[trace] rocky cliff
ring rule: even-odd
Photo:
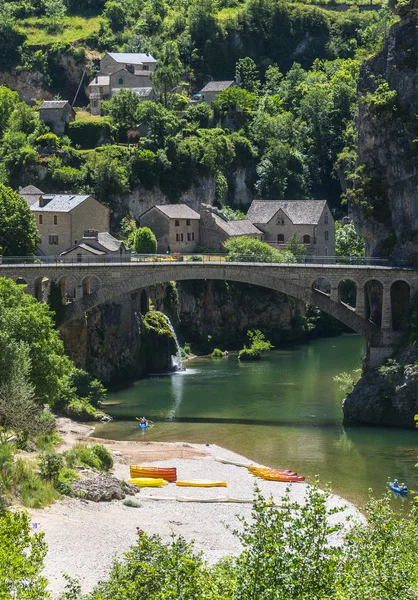
[[[418,18],[411,4],[401,3],[397,9],[402,19],[391,28],[382,51],[362,65],[359,83],[360,104],[356,122],[358,134],[358,156],[352,210],[357,230],[366,238],[368,254],[376,256],[388,256],[393,264],[418,264],[418,93]],[[364,375],[346,399],[343,406],[344,418],[349,421],[415,428],[414,416],[418,411],[418,350],[410,336],[407,342],[404,335],[403,345],[385,365]],[[418,315],[412,304],[408,321],[409,336],[418,321]]]
[[[358,134],[358,154],[355,173],[352,212],[357,229],[366,238],[368,254],[375,256],[389,256],[394,264],[403,261],[418,263],[417,243],[418,239],[418,119],[418,17],[413,11],[404,9],[402,19],[391,28],[382,51],[362,64],[358,86],[359,98],[359,107],[356,123]]]

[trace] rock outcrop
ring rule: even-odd
[[[406,10],[406,16],[391,28],[382,51],[362,64],[358,88],[360,100],[356,123],[358,134],[357,183],[357,199],[351,208],[357,230],[366,238],[368,254],[375,256],[389,256],[393,263],[400,264],[404,261],[418,265],[418,143],[418,121],[416,117],[418,110],[418,15]]]
[[[415,428],[414,416],[418,413],[418,347],[412,346],[404,349],[400,354],[399,359],[390,361],[380,369],[371,371],[361,378],[352,393],[348,395],[343,404],[344,419],[348,422],[358,422],[396,427]]]
[[[81,477],[73,482],[73,490],[75,495],[86,500],[97,502],[108,501],[115,499],[122,500],[128,495],[135,495],[139,489],[131,484],[121,481],[113,476],[101,473],[89,472],[88,475]]]

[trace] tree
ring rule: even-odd
[[[145,101],[140,104],[138,111],[138,120],[140,124],[148,125],[149,131],[149,135],[154,143],[163,148],[166,138],[170,135],[172,135],[179,124],[179,121],[175,113],[167,109],[160,104],[149,101]]]
[[[0,597],[4,600],[14,600],[18,598],[24,600],[47,600],[51,597],[47,590],[47,580],[42,575],[47,548],[43,533],[30,534],[30,516],[22,511],[14,511],[6,512],[0,516]]]
[[[6,129],[10,117],[15,108],[19,103],[19,97],[17,92],[11,90],[5,86],[0,86],[0,137],[2,137]]]
[[[126,140],[127,131],[136,128],[138,121],[137,111],[141,101],[138,96],[132,89],[121,89],[118,93],[114,94],[111,99],[108,106],[109,115],[111,116],[119,134],[121,136]]]
[[[167,109],[169,96],[174,90],[174,88],[178,85],[183,69],[179,54],[177,43],[174,41],[167,41],[163,47],[163,49],[158,61],[156,69],[152,75],[153,86],[160,95],[163,100],[163,104]]]
[[[288,241],[286,247],[287,251],[294,255],[298,260],[304,257],[306,253],[306,249],[304,245],[299,243],[295,230],[294,232]]]
[[[357,233],[353,222],[351,221],[343,225],[341,221],[335,221],[335,245],[336,255],[340,257],[348,257],[352,256],[361,257],[365,256],[365,241],[363,237]]]
[[[259,73],[256,66],[255,62],[249,56],[238,60],[236,64],[236,75],[237,81],[241,87],[245,89],[249,92],[254,94],[258,94],[260,89],[260,84]]]
[[[129,246],[134,249],[136,254],[155,254],[157,251],[157,241],[156,237],[152,231],[147,227],[142,227],[137,229],[132,232],[129,238]]]
[[[10,188],[0,184],[0,253],[10,256],[31,256],[34,254],[39,237],[35,219],[26,201],[18,194]]]
[[[129,157],[126,153],[126,149],[122,149],[105,146],[102,151],[89,154],[87,161],[83,168],[86,179],[93,185],[95,196],[103,203],[108,204],[111,197],[123,194],[129,191],[129,182],[128,161]]]
[[[106,1],[105,7],[103,13],[103,17],[107,19],[111,28],[113,32],[123,31],[126,21],[126,11],[121,3],[112,0]]]
[[[63,0],[43,0],[47,22],[47,29],[50,33],[54,33],[58,32],[62,30],[62,21],[66,14],[66,7]]]
[[[267,70],[265,76],[265,82],[263,88],[265,94],[275,95],[280,93],[280,88],[283,77],[283,75],[277,65],[270,65]]]

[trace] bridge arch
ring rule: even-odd
[[[89,295],[94,293],[98,291],[102,286],[102,282],[100,278],[96,275],[86,275],[82,280],[81,284],[83,292],[83,296]]]
[[[359,291],[359,287],[356,281],[350,278],[340,280],[338,287],[338,300],[344,304],[354,309],[356,308],[357,303],[357,299]]]
[[[383,298],[384,285],[379,279],[373,278],[364,283],[365,306],[366,310],[365,313],[366,319],[373,323],[376,327],[380,327],[382,320]]]
[[[393,282],[390,288],[391,314],[392,316],[392,330],[396,332],[400,331],[404,322],[408,316],[410,300],[410,285],[404,280],[399,279]]]
[[[63,324],[67,323],[82,314],[101,304],[112,300],[116,297],[158,284],[168,282],[174,279],[178,281],[189,280],[216,280],[240,282],[271,289],[318,307],[370,341],[379,333],[376,327],[342,304],[333,301],[328,295],[309,284],[309,280],[301,280],[299,284],[282,277],[275,269],[274,265],[263,269],[255,268],[260,266],[247,263],[214,265],[189,262],[184,264],[176,265],[175,269],[164,264],[153,265],[148,269],[143,267],[135,271],[128,269],[124,278],[123,269],[118,270],[120,279],[115,279],[113,284],[104,285],[73,303],[67,307],[66,317]],[[85,281],[91,275],[87,275],[82,279]]]

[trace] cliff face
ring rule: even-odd
[[[418,237],[418,122],[416,115],[418,111],[418,17],[414,13],[409,13],[392,27],[381,52],[362,64],[358,87],[360,102],[356,123],[358,134],[358,149],[357,172],[360,176],[358,187],[358,200],[352,207],[354,221],[359,232],[366,238],[368,254],[375,256],[389,256],[394,264],[404,261],[418,263],[417,241]]]
[[[392,27],[382,50],[379,54],[364,63],[361,69],[359,84],[360,106],[356,122],[358,133],[358,158],[357,165],[360,174],[358,202],[352,206],[356,228],[366,238],[368,254],[376,256],[388,255],[393,264],[418,264],[418,81],[418,16],[411,11],[412,5],[403,5],[402,19]],[[418,348],[412,344],[399,349],[395,359],[391,359],[379,369],[371,371],[362,377],[344,402],[343,411],[346,420],[374,424],[415,428],[414,415],[418,413]],[[408,322],[409,330],[413,330],[417,315],[412,305]]]

